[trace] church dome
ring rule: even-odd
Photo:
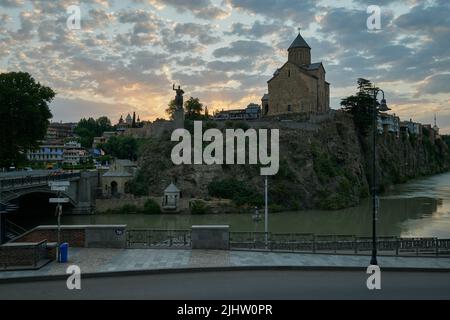
[[[311,48],[301,35],[300,32],[297,37],[293,42],[288,49],[289,50],[297,48],[306,48],[311,49]]]
[[[303,66],[304,65],[309,66],[311,63],[311,49],[310,47],[301,35],[300,32],[288,49],[288,61],[289,61],[299,66]]]

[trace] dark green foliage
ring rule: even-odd
[[[190,210],[191,214],[197,215],[201,215],[209,213],[208,212],[207,207],[204,201],[199,200],[195,200],[190,203]]]
[[[136,175],[134,179],[127,184],[128,188],[127,192],[136,196],[147,196],[149,192],[149,185],[147,180],[145,177],[143,170],[139,170]]]
[[[185,119],[193,121],[198,120],[208,120],[210,116],[202,114],[205,108],[204,105],[200,102],[199,98],[190,97],[187,101],[184,102]],[[170,119],[173,119],[177,107],[175,104],[175,100],[171,100],[165,112],[169,115]]]
[[[313,158],[314,171],[315,171],[320,181],[323,183],[327,181],[331,178],[335,177],[339,175],[344,175],[345,173],[342,168],[338,165],[337,160],[332,156],[323,151],[319,146],[313,145],[311,147]]]
[[[159,214],[161,213],[161,209],[159,205],[156,201],[152,199],[148,199],[145,203],[142,211],[143,211],[144,214]]]
[[[360,78],[357,82],[358,84],[358,91],[356,94],[343,99],[342,98],[341,105],[344,111],[350,113],[353,117],[354,122],[359,134],[362,136],[367,136],[370,129],[372,125],[372,116],[374,100],[373,93],[374,87],[372,83],[368,80]]]
[[[143,207],[141,208],[133,204],[126,204],[119,208],[115,209],[109,209],[104,212],[100,212],[106,214],[160,214],[161,212],[160,206],[152,199],[148,199],[145,203]]]
[[[243,129],[244,131],[249,129],[250,127],[248,123],[246,122],[241,121],[237,121],[233,123],[233,128],[238,129]]]
[[[168,105],[168,107],[165,111],[167,115],[168,115],[170,119],[172,119],[174,118],[174,114],[176,110],[175,100],[171,100]]]
[[[2,73],[0,76],[0,167],[15,165],[25,161],[26,152],[38,147],[38,141],[44,139],[49,122],[52,117],[48,104],[54,99],[55,93],[51,88],[43,86],[32,78],[30,74],[21,72]]]
[[[185,113],[186,119],[195,120],[202,120],[205,118],[202,114],[204,107],[202,103],[200,102],[198,98],[195,98],[191,97],[184,103]]]
[[[141,209],[135,205],[131,204],[126,204],[119,208],[115,209],[109,209],[100,213],[107,214],[139,214],[141,213]]]
[[[167,177],[162,175],[165,170],[172,166],[171,158],[170,156],[172,148],[177,142],[170,141],[170,137],[166,137],[159,139],[146,139],[140,142],[139,153],[141,155],[140,160],[144,162],[146,165],[141,165],[134,179],[129,184],[130,192],[137,196],[144,196],[149,194],[149,186],[158,184],[162,179]]]
[[[109,131],[113,130],[111,122],[107,117],[103,116],[96,120],[92,118],[85,119],[85,118],[81,119],[76,127],[73,132],[81,138],[79,140],[83,148],[91,148],[93,143],[94,137],[102,136],[105,131]]]
[[[208,185],[208,192],[210,196],[215,197],[226,199],[231,199],[238,205],[248,204],[253,205],[260,205],[263,203],[263,199],[262,195],[258,193],[252,188],[243,181],[232,178],[211,181]]]
[[[443,135],[442,138],[445,144],[450,148],[450,135]]]
[[[102,146],[103,150],[109,155],[116,158],[122,159],[137,160],[138,154],[139,145],[138,140],[132,137],[126,136],[114,136],[107,140],[109,141]]]
[[[217,128],[218,126],[216,122],[212,121],[206,121],[205,123],[204,121],[204,126],[203,126],[205,130],[211,129],[213,128]]]

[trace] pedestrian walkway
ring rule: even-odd
[[[103,249],[81,248],[70,248],[69,264],[61,264],[52,262],[39,270],[27,271],[0,271],[0,279],[55,275],[64,275],[67,267],[72,264],[78,265],[83,273],[96,273],[176,269],[246,267],[368,267],[370,256],[305,254],[269,252],[239,251],[197,250],[157,249]],[[450,258],[396,257],[379,257],[378,261],[381,268],[413,268],[450,269]]]

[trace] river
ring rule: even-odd
[[[380,209],[378,225],[378,234],[387,236],[422,237],[429,237],[450,238],[450,172],[439,175],[413,180],[405,184],[395,186],[387,193],[380,196]],[[371,232],[372,214],[371,210],[370,199],[365,199],[359,206],[342,210],[332,211],[310,210],[306,211],[275,213],[269,213],[269,230],[272,232],[330,234],[369,236]],[[111,214],[109,215],[75,216],[63,216],[62,223],[71,225],[78,224],[127,224],[129,228],[186,229],[195,224],[230,224],[232,231],[251,231],[255,230],[264,231],[264,219],[256,224],[252,221],[252,214],[191,215],[170,214],[154,215],[139,215]],[[32,224],[55,224],[55,218],[40,218]]]

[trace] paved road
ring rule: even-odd
[[[450,273],[424,272],[382,272],[382,290],[376,291],[369,291],[366,286],[367,275],[363,272],[357,271],[230,271],[226,272],[212,272],[142,275],[82,279],[82,289],[71,291],[67,290],[65,281],[60,280],[54,281],[0,284],[0,299],[183,299],[217,299],[221,300],[232,299],[281,299],[285,300],[294,299],[450,299]]]

